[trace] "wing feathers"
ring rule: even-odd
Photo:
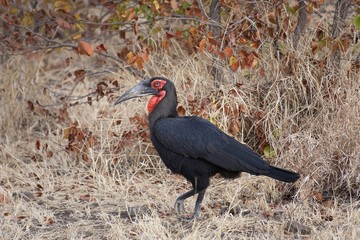
[[[271,167],[258,155],[248,147],[245,145],[240,143],[233,138],[224,133],[211,123],[201,118],[195,117],[183,117],[179,118],[171,118],[161,119],[156,122],[154,129],[155,136],[161,144],[169,150],[181,155],[197,158],[201,158],[213,164],[230,171],[244,171],[256,175],[268,173]]]

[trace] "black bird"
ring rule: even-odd
[[[184,200],[196,194],[198,194],[192,219],[199,215],[202,202],[211,177],[219,173],[225,178],[238,178],[241,172],[245,172],[255,175],[264,175],[285,182],[294,182],[299,178],[299,174],[297,173],[271,166],[252,150],[248,147],[229,136],[208,121],[195,116],[191,116],[179,117],[177,111],[177,98],[175,86],[171,81],[163,77],[153,77],[153,78],[145,80],[129,90],[117,99],[115,105],[130,99],[148,95],[153,95],[148,104],[148,109],[149,113],[148,117],[151,136],[151,140],[165,165],[174,173],[183,175],[192,185],[192,189],[178,197],[175,202],[175,210],[179,213],[184,213]]]

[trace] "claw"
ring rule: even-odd
[[[181,220],[187,222],[191,222],[198,218],[200,216],[200,212],[195,212],[191,215],[182,216],[181,219]]]

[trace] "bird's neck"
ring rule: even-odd
[[[173,90],[167,91],[165,96],[154,106],[148,117],[149,121],[150,128],[152,128],[158,119],[165,118],[176,117],[178,116],[177,109],[177,98],[175,89]]]

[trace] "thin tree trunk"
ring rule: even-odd
[[[345,27],[345,21],[351,2],[351,0],[339,0],[336,2],[335,9],[336,7],[333,21],[332,32],[332,38],[335,39],[339,38],[341,34],[342,29]],[[340,67],[340,65],[341,57],[339,48],[337,47],[334,54],[332,58],[332,62],[333,66],[336,68],[336,72]]]
[[[304,31],[306,24],[307,13],[306,8],[306,4],[304,0],[298,0],[300,8],[299,7],[298,19],[297,23],[293,37],[293,43],[294,49],[298,49],[297,48],[300,38]]]
[[[214,21],[214,24],[211,25],[211,30],[212,30],[214,34],[214,38],[216,39],[220,38],[221,32],[221,25],[220,27],[221,21],[221,6],[219,2],[219,0],[212,0],[210,6],[210,14],[209,16],[212,21]]]

